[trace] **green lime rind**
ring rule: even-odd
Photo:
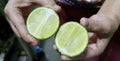
[[[81,25],[79,23],[72,21],[70,22],[68,22],[62,25],[57,33],[55,40],[55,43],[57,47],[59,52],[64,55],[71,57],[74,57],[79,55],[84,52],[84,51],[86,48],[88,44],[88,38],[89,40],[87,30]],[[84,32],[84,36],[79,35],[77,34],[81,33],[79,32],[81,31],[75,31],[77,30],[73,31],[72,30],[76,29],[79,28],[78,30],[81,30],[82,32],[83,34]],[[72,39],[76,41],[77,40],[79,40],[78,43],[73,41],[68,41],[70,42],[64,40],[68,40],[66,39],[71,40],[72,40]],[[73,24],[71,26],[67,28],[66,26],[70,24]],[[78,36],[77,35],[80,36],[81,37],[83,38],[76,37]],[[70,34],[74,35],[75,36],[70,36]],[[63,30],[66,28],[68,30]],[[72,33],[72,32],[76,34],[76,35],[73,34]],[[69,52],[70,49],[71,52]],[[78,46],[80,47],[75,47]],[[75,42],[75,46],[74,44]],[[66,47],[67,45],[67,49]],[[60,39],[62,40],[59,40]],[[60,42],[61,41],[63,42]]]
[[[59,17],[56,12],[52,9],[45,7],[39,7],[35,9],[34,9],[29,15],[27,19],[27,23],[26,26],[27,24],[27,29],[30,34],[31,35],[37,39],[42,40],[48,39],[49,38],[56,33],[56,32],[59,27]]]

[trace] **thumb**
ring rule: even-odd
[[[80,19],[80,21],[81,25],[82,25],[90,32],[96,32],[94,33],[98,32],[97,33],[101,30],[100,24],[96,19],[95,17],[87,18],[84,17]]]
[[[92,16],[88,19],[89,18],[82,18],[80,19],[80,23],[90,32],[94,32],[95,33],[100,37],[108,37],[110,34],[110,32],[114,33],[111,31],[111,25],[109,21],[111,21],[105,17],[94,15]]]
[[[94,15],[89,18],[82,18],[81,17],[80,22],[89,32],[93,32],[99,34],[99,33],[103,34],[102,33],[104,33],[108,32],[109,28],[108,25],[109,27],[109,22],[108,24],[107,19],[101,16],[95,15]],[[103,32],[101,33],[101,31]]]

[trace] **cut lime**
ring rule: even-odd
[[[80,54],[84,51],[87,46],[88,42],[88,35],[87,31],[83,26],[76,22],[71,21],[73,22],[68,22],[62,25],[57,33],[55,40],[55,43],[57,47],[59,52],[61,52],[61,54],[72,57],[76,56]]]
[[[43,40],[48,38],[54,34],[57,30],[59,26],[59,17],[55,11],[49,8],[45,7],[41,7],[34,9],[30,14],[28,17],[27,22],[27,29],[30,34],[34,37],[38,39]]]

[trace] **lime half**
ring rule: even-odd
[[[27,22],[27,29],[30,34],[34,37],[38,39],[43,40],[48,38],[54,34],[57,30],[59,26],[59,17],[55,11],[49,8],[45,7],[41,7],[34,9],[30,14],[28,17]]]
[[[68,22],[62,25],[57,33],[55,40],[55,43],[57,47],[59,52],[61,52],[61,54],[71,57],[72,57],[76,56],[80,54],[84,51],[87,46],[88,42],[88,35],[87,31],[83,26],[76,22],[75,22],[71,21],[73,22]]]

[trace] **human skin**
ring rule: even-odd
[[[86,51],[82,55],[75,57],[72,58],[64,56],[65,55],[61,55],[61,59],[64,60],[68,61],[69,60],[79,60],[86,59],[96,56],[100,55],[104,50],[109,42],[110,39],[114,33],[117,29],[119,25],[120,21],[119,22],[120,17],[119,19],[120,14],[118,13],[120,10],[119,5],[120,7],[119,3],[120,5],[120,0],[106,0],[102,7],[101,8],[98,12],[98,13],[94,15],[89,18],[82,18],[80,19],[80,23],[88,29],[90,37],[89,36],[90,40],[90,43],[86,49]],[[26,29],[25,22],[27,16],[31,10],[32,10],[35,4],[44,6],[49,7],[55,10],[56,12],[61,13],[61,7],[55,4],[56,3],[52,0],[9,0],[9,1],[6,6],[5,9],[6,17],[11,26],[13,30],[16,34],[18,36],[21,38],[22,38],[27,42],[33,45],[37,45],[37,40],[35,39],[30,35],[29,34]],[[77,11],[79,12],[78,9]],[[96,39],[95,37],[96,35]],[[27,13],[28,11],[28,14]]]
[[[80,60],[78,61],[82,60],[86,60],[93,57],[100,55],[105,49],[109,42],[111,38],[115,32],[117,30],[120,23],[120,13],[119,15],[120,9],[120,0],[106,0],[100,9],[96,14],[91,16],[90,18],[86,18],[84,17],[80,19],[80,23],[84,26],[85,26],[88,31],[89,31],[89,36],[90,34],[89,39],[90,37],[90,42],[84,53],[79,56],[75,57],[67,57],[63,55],[61,56],[62,60],[66,61],[70,60],[68,61]]]
[[[26,42],[31,44],[32,45],[37,45],[38,44],[37,40],[30,35],[27,31],[25,23],[26,21],[26,19],[28,15],[36,5],[44,6],[49,7],[53,9],[57,12],[61,11],[61,7],[55,4],[56,3],[52,0],[9,0],[4,10],[6,15],[6,17],[8,21],[10,24],[10,25],[17,36],[21,38],[26,41]]]

